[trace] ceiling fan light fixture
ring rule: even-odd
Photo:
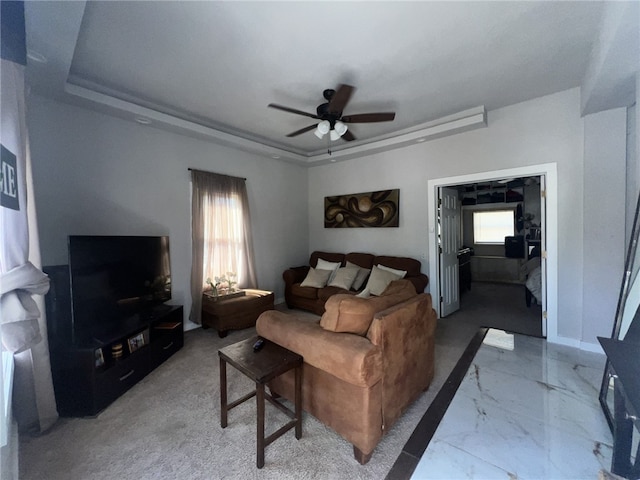
[[[335,124],[335,125],[334,129],[341,138],[346,132],[348,128],[348,127],[345,123],[338,121]]]
[[[343,112],[356,88],[350,85],[341,84],[335,90],[327,89],[322,93],[327,102],[317,106],[315,114],[289,107],[272,103],[268,104],[268,107],[294,114],[316,119],[320,122],[315,125],[313,124],[295,131],[286,135],[288,138],[293,137],[312,131],[317,138],[322,139],[326,134],[330,133],[328,141],[337,140],[342,137],[346,141],[351,142],[357,139],[348,129],[347,123],[365,123],[386,122],[394,120],[396,112],[382,112],[366,113],[343,116]]]
[[[329,121],[325,120],[323,120],[318,124],[316,129],[314,133],[318,138],[322,139],[330,130],[330,125]]]
[[[330,137],[332,141],[336,141],[337,140],[345,134],[348,128],[347,125],[342,122],[338,121],[336,121],[334,127],[334,128],[330,133]]]
[[[330,127],[330,122],[327,120],[322,120],[318,125],[318,131],[324,135],[325,134],[329,132],[331,125]]]

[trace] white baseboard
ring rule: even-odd
[[[571,347],[586,351],[601,354],[605,354],[600,344],[581,341],[576,339],[565,337],[558,336],[552,339],[548,338],[548,342]]]

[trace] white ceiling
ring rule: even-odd
[[[335,141],[335,150],[365,144],[480,105],[489,110],[581,85],[593,44],[597,39],[603,13],[602,2],[268,2],[107,1],[103,2],[26,2],[28,51],[46,56],[47,63],[28,62],[27,78],[33,92],[84,103],[120,116],[145,115],[161,128],[184,128],[214,133],[222,143],[266,146],[264,153],[307,159],[327,150],[327,143],[309,132],[290,139],[285,135],[313,123],[312,119],[268,108],[268,103],[276,103],[312,113],[323,100],[322,91],[346,82],[357,88],[343,114],[396,111],[395,122],[350,125],[358,142]]]

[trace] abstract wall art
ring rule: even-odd
[[[399,227],[399,189],[325,197],[324,206],[324,228],[347,228],[370,227]]]

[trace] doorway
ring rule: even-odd
[[[443,242],[447,242],[446,233],[442,228],[441,221],[442,210],[438,202],[443,190],[458,186],[503,181],[518,178],[537,177],[541,179],[541,195],[546,206],[542,210],[540,222],[536,222],[544,233],[540,247],[541,297],[540,321],[542,334],[551,340],[557,338],[557,181],[556,164],[543,164],[534,166],[485,172],[481,173],[432,180],[428,181],[428,196],[431,207],[428,212],[429,220],[429,259],[430,289],[434,299],[434,307],[441,318],[452,312],[442,309],[441,300],[451,297],[451,275],[443,275],[446,264],[443,268],[440,252]],[[525,288],[520,284],[518,292],[523,306],[525,302]],[[492,255],[485,255],[489,262]],[[497,295],[494,290],[488,294]],[[458,247],[462,245],[459,239]]]

